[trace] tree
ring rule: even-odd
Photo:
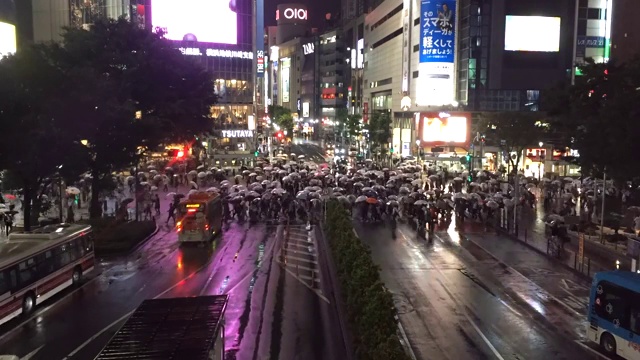
[[[516,170],[524,150],[544,139],[545,133],[545,119],[544,114],[537,112],[496,112],[494,113],[483,113],[475,127],[480,134],[484,136],[489,143],[499,147],[503,153],[510,154],[516,152],[516,158],[507,157],[512,168]]]
[[[640,130],[640,124],[637,120],[640,111],[640,57],[636,57],[623,65],[612,62],[606,64],[596,63],[590,60],[580,68],[582,75],[577,77],[574,85],[558,89],[553,95],[544,97],[551,116],[551,130],[562,137],[568,147],[578,151],[580,155],[576,160],[585,175],[600,175],[606,170],[608,176],[620,183],[640,175],[640,169],[630,165],[636,162],[636,155],[640,150],[640,144],[635,136]]]
[[[73,129],[65,129],[58,126],[58,115],[60,106],[64,103],[67,94],[63,92],[61,86],[65,81],[64,73],[53,64],[42,46],[31,46],[23,49],[19,52],[0,61],[0,121],[3,125],[3,140],[0,144],[0,168],[8,170],[12,176],[22,187],[24,228],[28,231],[39,214],[38,208],[43,192],[52,181],[53,176],[64,168],[65,174],[79,174],[76,167],[78,154],[82,154],[77,145],[70,140]],[[32,204],[36,204],[36,210],[32,212]]]
[[[381,149],[387,146],[390,141],[391,135],[391,127],[392,121],[390,113],[385,110],[378,110],[373,113],[368,124],[369,140],[371,143],[371,147],[375,149]]]
[[[98,196],[104,185],[110,181],[112,172],[137,164],[145,151],[167,142],[193,142],[194,136],[209,131],[211,127],[210,110],[217,98],[213,91],[213,77],[190,59],[184,56],[159,34],[142,29],[123,19],[97,21],[89,31],[72,28],[65,31],[62,44],[50,46],[49,53],[72,86],[73,95],[73,106],[64,107],[64,128],[74,129],[73,143],[86,143],[87,165],[93,177],[90,217],[98,217],[102,214]]]
[[[293,137],[294,120],[290,109],[277,105],[271,105],[269,108],[269,114],[271,114],[272,121],[282,129],[287,131],[288,134],[292,134],[289,136]]]
[[[362,116],[358,114],[348,115],[346,122],[346,127],[348,134],[351,138],[355,138],[360,136],[361,135],[362,127],[363,127],[362,120]]]

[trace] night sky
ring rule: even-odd
[[[309,21],[313,27],[319,27],[321,28],[325,21],[325,13],[332,13],[333,17],[338,13],[340,6],[340,0],[293,0],[289,1],[285,0],[265,0],[265,26],[276,26],[275,15],[277,5],[291,3],[301,3],[306,4],[309,10],[308,14],[309,16]]]

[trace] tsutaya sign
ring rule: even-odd
[[[205,49],[206,56],[211,57],[237,58],[242,59],[253,59],[253,53],[246,51],[229,50],[215,49]],[[200,56],[204,55],[200,48],[179,48],[180,51],[185,55]]]
[[[254,134],[253,130],[222,130],[222,137],[225,138],[250,138],[254,136]]]

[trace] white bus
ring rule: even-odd
[[[76,224],[58,224],[46,226],[31,232],[18,232],[10,234],[7,241],[0,243],[0,324],[4,323],[21,314],[28,315],[34,310],[36,306],[69,286],[80,283],[83,276],[94,269],[94,261],[93,238],[91,226]]]

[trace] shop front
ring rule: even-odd
[[[216,135],[211,140],[214,144],[208,148],[210,157],[213,161],[213,166],[221,167],[249,165],[255,158],[256,145],[255,134],[254,130],[238,129],[215,130]]]

